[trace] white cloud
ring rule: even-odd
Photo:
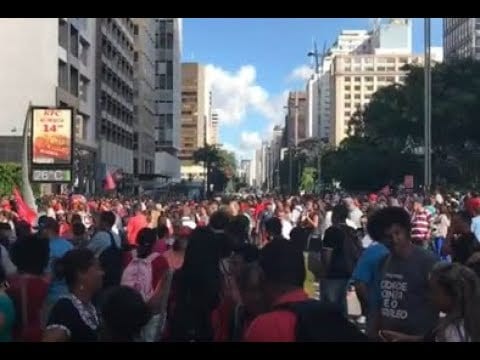
[[[309,79],[313,73],[313,70],[310,66],[306,65],[301,65],[292,70],[287,79],[289,81],[296,81],[300,80],[305,81]]]
[[[254,157],[254,150],[256,149],[244,149],[241,145],[239,146],[234,145],[230,143],[222,143],[222,148],[226,150],[234,153],[236,158],[237,162],[239,162],[243,159],[253,159]]]
[[[206,78],[207,88],[211,88],[213,100],[213,106],[218,114],[219,118],[221,124],[237,124],[242,122],[250,110],[259,113],[271,121],[277,121],[282,118],[283,104],[279,107],[275,97],[271,97],[267,90],[256,83],[256,68],[251,65],[246,65],[241,67],[235,72],[230,72],[220,67],[210,64],[206,66]]]
[[[245,131],[241,133],[239,145],[242,150],[246,151],[256,149],[260,147],[262,142],[259,132],[249,132]]]

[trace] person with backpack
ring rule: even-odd
[[[322,250],[322,259],[324,275],[320,282],[320,292],[322,300],[340,307],[345,316],[348,312],[346,299],[348,286],[353,271],[362,251],[362,245],[355,232],[346,222],[348,215],[348,209],[344,204],[340,204],[334,207],[332,214],[332,226],[326,230]]]
[[[154,246],[157,240],[157,235],[156,230],[148,228],[144,228],[137,234],[137,248],[131,251],[131,259],[122,274],[121,283],[122,286],[127,286],[139,292],[143,299],[151,309],[154,315],[143,331],[142,335],[143,341],[152,342],[157,340],[159,336],[159,332],[163,326],[159,322],[163,321],[163,316],[166,309],[161,309],[162,296],[169,296],[161,291],[163,290],[163,280],[168,270],[169,266],[165,258],[158,253],[153,251]]]
[[[119,286],[123,268],[123,257],[122,246],[120,237],[113,232],[112,228],[115,222],[115,214],[110,211],[103,211],[100,215],[98,230],[87,245],[87,248],[92,251],[99,260],[104,272],[103,285],[103,290],[111,286]]]
[[[268,244],[261,250],[259,264],[263,271],[263,285],[265,301],[268,307],[269,311],[256,317],[246,331],[244,340],[248,342],[310,342],[333,341],[364,341],[366,337],[335,308],[316,300],[309,300],[303,289],[305,278],[305,266],[302,251],[289,241],[275,241]]]

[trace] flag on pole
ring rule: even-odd
[[[13,191],[13,193],[15,200],[17,208],[17,212],[19,219],[28,222],[32,227],[37,217],[37,213],[26,204],[21,194],[17,188],[15,187]]]
[[[104,188],[105,191],[111,191],[115,189],[116,188],[116,184],[114,179],[110,171],[108,171],[105,179]]]

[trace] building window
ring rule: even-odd
[[[371,94],[365,94],[364,97],[364,99],[369,100],[367,99],[371,99]]]
[[[344,114],[345,117],[350,117],[351,116],[351,112],[349,111],[345,111]]]
[[[356,85],[355,87],[354,85],[354,90],[356,91],[360,91],[361,87],[360,85]]]
[[[351,77],[350,76],[346,76],[345,78],[345,82],[350,82],[351,81]]]
[[[83,64],[83,65],[87,66],[88,64],[88,60],[89,50],[90,46],[87,41],[85,41],[82,37],[80,40],[80,59]]]
[[[374,88],[373,85],[370,85],[366,87],[366,90],[369,91],[373,91]]]
[[[377,79],[378,82],[382,82],[386,81],[386,77],[384,76],[379,76]]]
[[[377,71],[382,72],[386,71],[386,67],[384,66],[378,66],[377,69]]]
[[[159,77],[159,88],[161,89],[165,89],[166,87],[166,74],[160,74]]]
[[[395,70],[395,66],[390,66],[386,68],[386,71],[390,72],[394,72]]]
[[[70,51],[73,56],[78,58],[79,48],[79,41],[78,30],[76,30],[71,24],[70,31]]]
[[[395,77],[393,76],[387,76],[386,79],[387,82],[395,82]]]
[[[80,76],[79,91],[79,96],[83,101],[87,101],[88,97],[89,84],[90,82],[88,79],[83,76]]]
[[[350,102],[346,102],[344,105],[345,108],[350,108],[351,107],[351,103]]]
[[[368,76],[364,78],[366,82],[373,82],[373,77],[372,76]]]
[[[357,102],[355,104],[355,108],[357,108],[357,109],[361,107],[361,103]]]
[[[79,78],[79,74],[77,69],[72,66],[70,66],[70,93],[75,96],[78,96]]]
[[[345,67],[344,70],[346,72],[351,72],[351,67]]]
[[[374,70],[373,66],[365,66],[364,70],[367,72],[373,72]]]
[[[59,87],[63,89],[68,91],[68,71],[67,64],[59,59],[58,64],[58,81]]]
[[[344,99],[346,100],[350,100],[351,98],[351,94],[345,94]]]
[[[135,24],[134,27],[134,32],[133,30],[134,34],[134,35],[138,35],[139,31],[139,29],[138,25]]]
[[[136,50],[134,53],[134,62],[137,62],[138,60],[138,53]]]
[[[360,94],[355,94],[354,97],[354,99],[360,99],[361,98]]]
[[[346,91],[350,91],[351,89],[352,88],[348,85],[349,86],[345,86],[344,89]]]
[[[354,80],[356,82],[360,82],[361,81],[361,77],[355,77]]]
[[[396,63],[395,62],[395,58],[387,58],[387,63],[392,64]]]
[[[166,48],[169,49],[173,49],[173,34],[171,33],[167,33],[166,36]]]
[[[68,50],[68,24],[63,19],[59,19],[59,45],[66,50]]]

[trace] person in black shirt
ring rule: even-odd
[[[53,307],[49,317],[45,333],[44,332],[43,342],[93,342],[97,341],[97,330],[99,326],[99,319],[96,310],[91,301],[94,295],[102,287],[102,279],[104,274],[98,261],[93,252],[87,249],[75,249],[67,252],[55,265],[55,272],[58,278],[64,278],[70,291],[67,295],[59,299]]]
[[[480,252],[480,245],[474,234],[471,231],[471,215],[466,211],[460,211],[453,215],[451,227],[449,230],[447,248],[446,252],[450,253],[453,262],[457,262],[464,265],[466,264],[468,259],[476,252]]]
[[[345,223],[348,216],[348,210],[345,205],[341,204],[334,207],[332,214],[332,226],[326,230],[323,242],[322,255],[322,259],[324,270],[324,277],[320,282],[321,292],[321,300],[340,307],[344,314],[347,314],[346,292],[348,284],[357,261],[361,254],[362,245],[354,230]]]

